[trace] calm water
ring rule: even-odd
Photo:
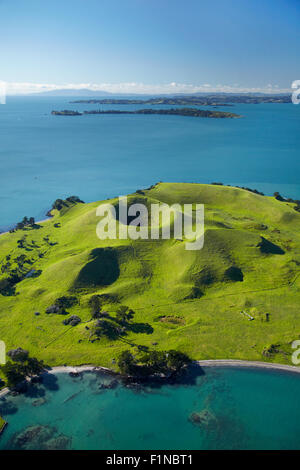
[[[300,449],[300,406],[299,402],[300,388],[300,375],[266,370],[217,367],[205,369],[205,374],[197,377],[193,385],[164,386],[160,388],[134,391],[119,384],[114,390],[99,390],[99,386],[112,379],[93,373],[84,373],[82,378],[72,378],[65,374],[50,377],[41,385],[37,385],[26,395],[0,399],[0,413],[10,422],[0,439],[0,449],[13,448],[17,445],[24,448],[117,449]],[[192,423],[189,418],[194,411],[207,417],[201,425]],[[26,428],[35,426],[30,432]]]
[[[67,103],[73,98],[25,97],[9,97],[6,105],[0,105],[0,160],[1,164],[0,181],[0,229],[4,229],[13,224],[25,215],[43,218],[51,203],[57,198],[75,194],[87,201],[97,200],[129,193],[158,181],[195,182],[221,181],[225,183],[251,186],[270,194],[277,190],[290,197],[300,198],[300,143],[299,139],[300,107],[292,104],[237,105],[233,107],[218,108],[244,115],[244,119],[200,119],[175,116],[141,116],[129,115],[66,117],[50,116],[52,109],[97,109],[99,105]]]

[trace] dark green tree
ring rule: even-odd
[[[116,314],[116,320],[118,323],[125,324],[131,320],[133,318],[134,314],[133,310],[130,309],[126,306],[120,306],[117,311]]]
[[[5,375],[6,381],[6,385],[11,389],[15,388],[18,384],[24,381],[26,377],[26,373],[22,365],[18,363],[13,363],[9,361],[6,364],[1,366],[0,368],[4,375]]]
[[[135,372],[136,366],[136,362],[133,356],[130,352],[129,350],[125,350],[119,355],[118,362],[118,366],[122,374],[132,374]]]

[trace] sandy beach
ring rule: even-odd
[[[300,373],[300,367],[275,363],[271,363],[259,361],[234,360],[231,359],[221,359],[217,360],[207,360],[195,361],[202,367],[210,367],[219,366],[217,367],[223,366],[228,367],[261,368],[281,370],[285,371],[290,372]]]

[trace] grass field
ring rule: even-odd
[[[53,219],[41,223],[41,229],[26,229],[0,236],[0,262],[5,264],[8,255],[12,264],[16,257],[23,254],[31,261],[30,269],[41,270],[40,276],[25,279],[17,284],[14,295],[0,295],[0,340],[5,341],[7,349],[22,347],[51,366],[66,364],[77,365],[90,363],[110,367],[121,351],[137,344],[159,349],[179,349],[195,359],[213,359],[228,358],[291,363],[291,342],[300,337],[300,214],[294,210],[292,203],[281,202],[272,197],[261,196],[242,189],[213,185],[161,183],[150,189],[130,196],[129,201],[179,203],[203,203],[205,207],[205,236],[203,249],[198,251],[186,251],[182,240],[99,240],[96,235],[97,222],[96,209],[100,202],[74,205],[59,212],[55,210]],[[93,294],[110,294],[104,309],[113,317],[119,305],[126,305],[135,311],[133,326],[126,336],[113,340],[102,338],[91,343],[89,336],[93,323],[87,301]],[[82,322],[74,327],[63,325],[64,315],[44,313],[55,299],[64,296],[76,295],[81,303],[66,310],[81,317]],[[17,240],[26,236],[23,248],[18,247]],[[276,344],[267,356],[262,351]],[[245,313],[254,318],[251,322]]]

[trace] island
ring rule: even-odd
[[[50,113],[53,115],[60,116],[78,116],[82,115],[82,113],[77,111],[70,110],[66,110],[58,111],[54,110]]]
[[[203,110],[196,108],[179,108],[163,109],[159,109],[145,108],[147,109],[129,110],[90,110],[81,112],[68,110],[58,111],[52,111],[51,115],[68,116],[93,115],[116,114],[121,115],[119,114],[150,115],[165,115],[184,116],[191,117],[214,118],[240,118],[241,116],[235,113],[220,111],[215,111]]]
[[[14,359],[19,358],[21,347],[26,361],[17,369],[18,374],[38,369],[41,360],[48,366],[92,364],[123,372],[138,373],[153,372],[153,363],[158,364],[162,372],[168,375],[167,352],[176,350],[194,360],[217,359],[233,359],[291,364],[291,344],[300,328],[299,306],[300,302],[300,214],[296,202],[290,202],[276,193],[272,198],[244,188],[230,187],[223,184],[157,183],[148,188],[141,188],[128,195],[128,204],[144,204],[151,209],[152,202],[174,204],[204,203],[205,207],[205,226],[204,245],[201,250],[189,251],[185,250],[185,240],[179,238],[147,240],[100,240],[95,233],[100,219],[96,212],[99,205],[109,203],[117,208],[119,198],[85,203],[77,196],[56,200],[52,205],[51,218],[36,225],[22,222],[14,231],[0,235],[0,255],[2,262],[0,278],[0,306],[1,338]],[[7,367],[0,372],[0,377],[6,382],[5,374],[14,370]],[[174,361],[186,357],[173,354]]]
[[[164,96],[146,99],[139,99],[135,98],[131,99],[108,98],[104,99],[88,99],[71,101],[71,103],[90,104],[103,104],[107,105],[110,104],[117,105],[115,104],[128,105],[143,105],[147,104],[154,105],[174,105],[215,106],[231,106],[238,103],[245,104],[276,103],[291,103],[291,96],[279,94],[274,95],[256,94],[242,94],[220,93],[204,95],[190,95],[167,97]]]

